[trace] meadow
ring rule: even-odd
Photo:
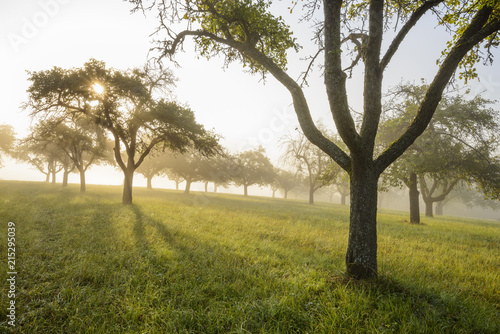
[[[33,333],[500,333],[500,222],[447,217],[423,219],[423,225],[409,225],[406,213],[380,210],[378,219],[379,250],[379,278],[366,282],[345,279],[343,275],[348,232],[348,207],[321,203],[312,206],[299,201],[221,194],[194,193],[189,196],[177,191],[134,189],[134,205],[121,205],[121,187],[89,185],[87,193],[79,194],[76,184],[64,189],[58,185],[24,182],[0,181],[0,280],[0,333]],[[14,332],[7,322],[7,222],[16,223],[16,325]]]

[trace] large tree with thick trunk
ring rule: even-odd
[[[139,9],[154,8],[159,11],[160,24],[157,33],[166,32],[166,37],[158,43],[159,58],[174,56],[188,36],[193,38],[199,54],[206,57],[223,56],[227,63],[239,60],[252,72],[270,73],[289,91],[301,128],[308,139],[320,148],[349,173],[351,197],[349,238],[346,258],[347,276],[359,278],[377,277],[377,183],[382,172],[405,151],[426,128],[432,117],[443,91],[459,66],[463,64],[466,77],[474,76],[473,66],[485,53],[477,52],[481,46],[486,46],[486,51],[498,44],[497,32],[500,28],[500,4],[495,0],[465,1],[445,0],[395,1],[375,0],[365,1],[319,0],[305,2],[307,17],[316,19],[313,30],[320,50],[311,59],[318,60],[323,53],[324,81],[331,113],[339,135],[348,149],[347,153],[326,137],[313,122],[308,102],[300,83],[287,73],[287,49],[299,47],[283,18],[270,13],[271,0],[207,0],[163,1],[129,0]],[[441,56],[439,69],[429,87],[416,115],[402,135],[379,154],[375,154],[375,140],[382,111],[382,86],[384,72],[404,41],[426,13],[435,13],[438,21],[452,29],[455,34]],[[346,83],[353,66],[364,64],[364,87],[362,119],[358,129],[355,124],[349,103]],[[346,44],[352,44],[357,53],[352,62],[345,64]],[[179,27],[179,23],[186,23],[186,29],[177,33],[170,27]],[[392,39],[384,51],[381,46],[384,36]]]
[[[196,122],[193,111],[175,102],[156,98],[160,93],[165,93],[173,83],[172,73],[167,70],[158,70],[146,67],[129,71],[124,71],[107,68],[103,62],[91,60],[81,67],[67,70],[55,67],[51,70],[30,73],[31,86],[28,90],[29,100],[24,107],[30,109],[32,117],[43,117],[60,114],[73,114],[87,117],[110,133],[114,142],[114,156],[117,164],[124,174],[124,185],[122,201],[125,204],[132,204],[132,189],[134,172],[152,151],[166,148],[176,151],[183,151],[189,147],[194,147],[206,154],[210,154],[218,149],[218,138]]]

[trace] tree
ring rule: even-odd
[[[232,177],[233,182],[238,186],[244,186],[244,196],[248,196],[248,187],[254,185],[264,186],[273,182],[274,168],[268,157],[265,155],[265,151],[263,147],[252,150],[250,150],[240,153],[236,156],[237,162],[237,166]]]
[[[155,70],[148,67],[126,71],[108,69],[102,61],[90,60],[80,68],[65,70],[56,67],[47,71],[31,72],[29,79],[32,83],[28,90],[29,100],[25,107],[30,109],[33,117],[65,113],[84,115],[109,132],[114,140],[114,154],[116,162],[124,174],[123,204],[132,204],[132,189],[134,172],[151,152],[162,147],[181,152],[192,146],[208,155],[216,151],[218,146],[218,137],[205,130],[203,126],[196,122],[193,111],[174,102],[153,97],[165,93],[166,89],[173,84],[173,76],[169,70]],[[122,146],[126,157],[122,158]]]
[[[500,130],[499,115],[497,111],[487,107],[491,102],[478,96],[469,100],[464,99],[460,94],[455,95],[447,94],[441,101],[429,126],[425,131],[390,169],[390,175],[396,179],[394,184],[401,180],[409,189],[410,201],[410,223],[420,223],[418,196],[422,195],[426,208],[425,212],[427,217],[432,217],[434,203],[443,201],[459,182],[463,181],[472,184],[478,182],[484,187],[489,187],[488,195],[493,197],[498,196],[500,185],[500,177],[494,173],[485,173],[484,168],[494,170],[500,168],[497,162],[498,158],[493,155],[500,142],[497,134]],[[412,118],[427,89],[426,85],[418,86],[407,84],[399,86],[396,90],[401,99],[401,103],[392,103],[395,113],[393,117],[384,122],[380,135],[382,140],[388,142],[394,140],[398,132],[402,132],[407,121]],[[420,184],[420,193],[417,189]]]
[[[173,159],[168,163],[169,175],[174,175],[186,181],[186,184],[184,193],[189,195],[191,184],[194,182],[202,181],[204,177],[203,169],[204,161],[205,160],[201,153],[195,150],[190,150],[184,153],[175,155]]]
[[[106,157],[106,137],[102,130],[95,124],[90,122],[88,118],[82,117],[77,117],[73,120],[57,119],[47,119],[39,121],[32,129],[32,138],[41,144],[45,143],[55,145],[63,156],[58,158],[64,168],[63,186],[67,186],[68,176],[75,168],[79,173],[80,177],[80,192],[86,192],[86,181],[85,174],[90,166],[98,162]]]
[[[326,153],[350,174],[351,203],[349,235],[346,259],[347,275],[356,278],[368,278],[377,276],[377,234],[376,223],[377,201],[377,183],[382,172],[404,152],[427,127],[441,98],[443,91],[459,66],[463,68],[462,77],[468,79],[475,76],[475,64],[482,60],[492,61],[490,50],[498,45],[500,40],[500,4],[495,0],[463,1],[447,0],[393,1],[375,0],[367,1],[316,0],[305,2],[306,12],[305,19],[316,19],[313,32],[318,45],[318,52],[311,57],[313,62],[318,60],[320,53],[324,54],[322,68],[331,113],[338,133],[348,149],[348,153],[325,136],[313,122],[307,100],[300,82],[293,79],[286,71],[288,49],[298,49],[298,44],[281,16],[277,17],[270,12],[271,1],[261,0],[188,0],[181,2],[173,0],[157,1],[129,0],[137,9],[154,8],[159,11],[160,24],[157,33],[165,32],[167,37],[158,44],[159,59],[173,57],[187,37],[193,37],[198,54],[207,58],[223,56],[226,64],[239,60],[252,73],[271,74],[290,92],[296,114],[303,132],[308,139]],[[453,37],[442,54],[439,68],[422,101],[414,118],[402,135],[379,154],[375,155],[375,141],[382,111],[382,86],[384,72],[408,35],[426,13],[435,13],[439,23],[453,31]],[[363,114],[360,127],[356,127],[349,104],[346,83],[354,67],[364,64],[364,77]],[[344,65],[347,48],[348,42],[354,45],[353,60],[350,65]],[[386,50],[382,51],[382,43],[386,31],[396,31]],[[176,34],[171,27],[179,27],[179,23],[185,23],[186,29]],[[302,82],[306,81],[312,67],[310,64],[302,77]],[[317,19],[321,7],[324,15]]]
[[[28,163],[46,176],[45,182],[50,182],[50,178],[52,175],[52,183],[56,183],[56,174],[63,170],[65,171],[65,176],[70,173],[74,166],[70,166],[70,162],[69,159],[65,159],[65,154],[61,149],[52,143],[45,140],[35,137],[31,134],[25,138],[20,140],[18,144],[12,153],[12,155],[16,160]]]
[[[275,182],[278,188],[282,191],[284,199],[288,199],[288,192],[299,184],[299,179],[297,173],[294,173],[286,170],[278,169],[277,168],[275,178]]]
[[[146,178],[147,182],[147,189],[153,189],[152,184],[152,179],[157,176],[165,175],[168,167],[173,158],[174,160],[173,154],[167,152],[163,152],[153,156],[149,155],[137,169],[137,172],[141,174]]]
[[[349,176],[338,164],[334,163],[329,163],[325,168],[325,169],[319,177],[320,182],[324,185],[328,185],[335,186],[336,192],[340,194],[341,200],[341,205],[346,205],[346,200],[349,195]]]
[[[10,154],[12,149],[13,149],[15,141],[15,132],[13,127],[9,125],[0,125],[0,167],[2,167],[2,158],[1,154],[3,153],[6,154]]]
[[[200,170],[202,179],[205,183],[205,192],[208,192],[208,182],[214,182],[214,192],[218,192],[217,191],[218,186],[227,187],[232,180],[232,175],[233,171],[237,168],[236,164],[235,157],[230,154],[227,150],[221,151],[221,153],[204,160],[202,166]]]
[[[301,133],[296,137],[286,136],[281,139],[281,143],[285,148],[285,152],[282,156],[282,159],[287,163],[297,168],[297,170],[305,175],[309,189],[309,204],[314,204],[314,193],[325,184],[319,179],[325,169],[332,159],[320,149],[314,145]]]

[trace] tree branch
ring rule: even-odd
[[[421,104],[417,115],[411,124],[402,136],[394,142],[377,158],[375,162],[377,169],[381,172],[400,156],[425,130],[432,118],[438,104],[442,98],[442,94],[450,79],[454,73],[463,57],[477,44],[485,38],[500,29],[500,20],[497,18],[488,23],[489,18],[493,11],[491,7],[485,6],[475,15],[469,26],[450,51],[444,60],[437,74],[428,89],[425,97]]]
[[[182,42],[187,36],[200,37],[206,37],[211,39],[218,43],[224,44],[237,50],[243,55],[252,59],[261,65],[268,71],[281,83],[285,86],[292,96],[295,111],[302,129],[306,137],[313,143],[326,153],[344,169],[347,170],[350,168],[350,160],[348,155],[340,148],[325,137],[315,125],[312,119],[308,105],[302,89],[298,83],[293,79],[271,59],[254,47],[237,41],[233,39],[229,40],[206,31],[202,30],[192,31],[187,30],[179,33],[173,41],[166,43],[162,56],[166,56],[171,57]]]
[[[403,26],[391,43],[380,63],[381,70],[383,71],[387,66],[398,49],[403,40],[404,40],[409,32],[416,24],[426,12],[444,1],[445,0],[431,0],[427,1],[417,9],[415,10],[407,22]]]

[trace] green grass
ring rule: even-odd
[[[6,283],[7,221],[16,222],[16,250],[18,278],[16,296],[16,333],[500,333],[500,223],[447,217],[424,220],[425,225],[417,226],[405,223],[406,215],[382,211],[379,217],[379,279],[368,282],[348,281],[342,277],[348,230],[348,212],[346,207],[321,204],[310,206],[302,202],[219,194],[194,194],[187,196],[176,191],[135,189],[133,206],[121,206],[121,187],[89,186],[87,194],[79,195],[77,185],[65,189],[47,184],[0,181],[0,255],[0,279]],[[4,283],[0,292],[0,332],[10,332],[6,317],[8,285]]]

